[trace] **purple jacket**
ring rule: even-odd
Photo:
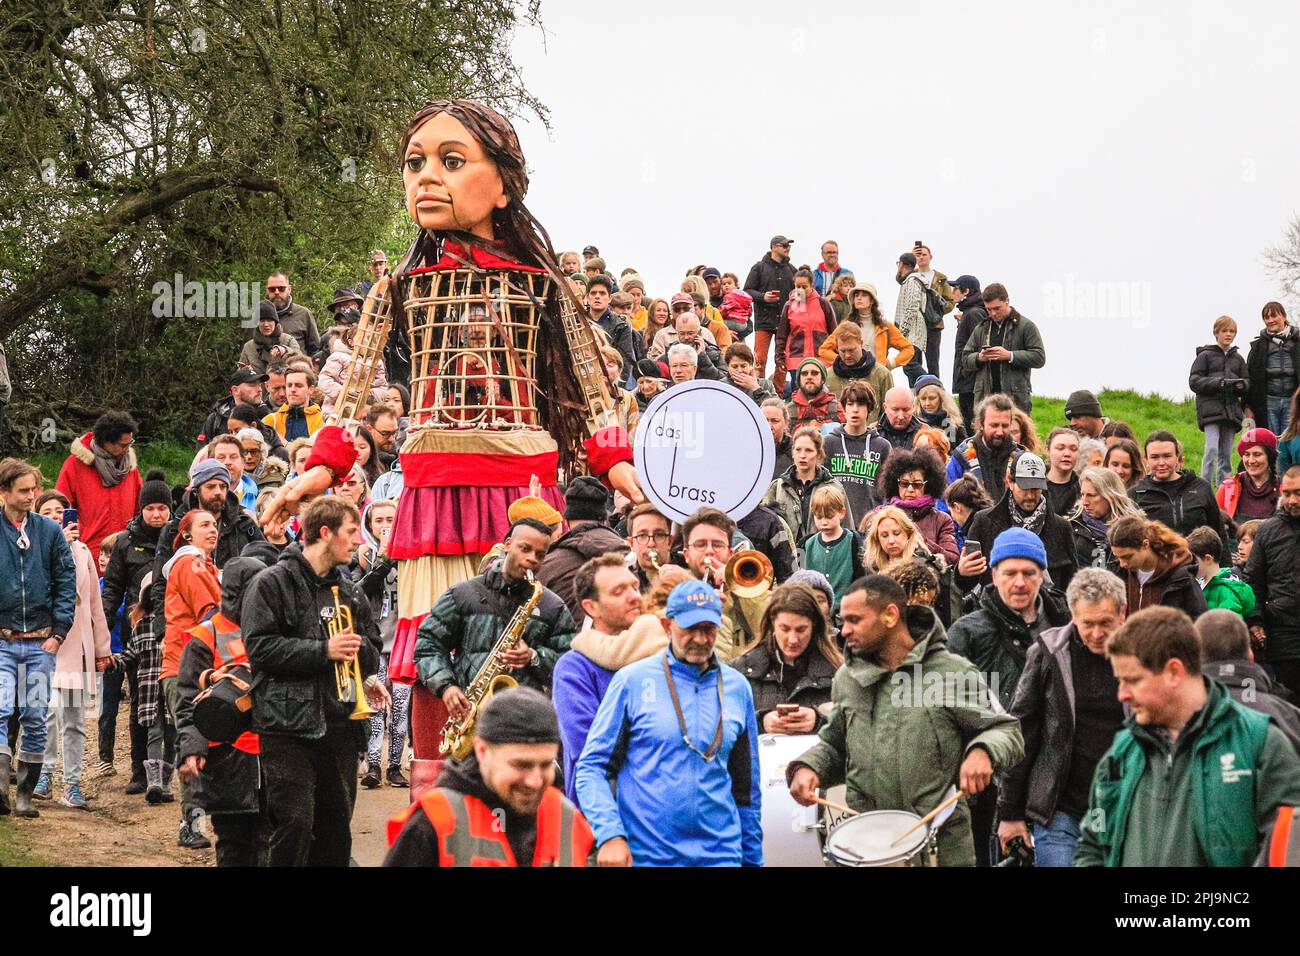
[[[565,794],[572,801],[577,802],[574,769],[585,745],[592,722],[615,672],[600,667],[578,651],[569,650],[558,658],[552,677],[552,700],[558,716],[562,740],[564,785]]]

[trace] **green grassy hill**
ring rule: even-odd
[[[1143,395],[1130,390],[1104,390],[1097,396],[1107,417],[1124,421],[1132,426],[1140,441],[1149,432],[1162,428],[1172,431],[1183,444],[1185,452],[1185,466],[1199,472],[1204,446],[1203,433],[1197,428],[1194,400],[1190,397],[1180,403],[1155,395]],[[1045,438],[1055,426],[1068,424],[1064,416],[1064,399],[1034,397],[1033,417],[1041,440]]]

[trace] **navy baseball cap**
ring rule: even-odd
[[[721,278],[721,273],[716,267],[708,267],[703,271],[702,276],[703,279],[707,280],[711,278]]]
[[[682,629],[688,629],[702,623],[710,623],[716,626],[722,626],[722,603],[715,589],[710,585],[702,581],[690,580],[677,585],[669,595],[665,615]]]
[[[977,278],[968,274],[963,274],[950,284],[954,287],[969,292],[981,292],[981,286]]]

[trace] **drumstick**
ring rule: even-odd
[[[959,790],[939,805],[896,838],[889,846],[895,846],[911,833],[933,820],[939,813],[959,800],[966,794]]]
[[[852,815],[858,815],[858,811],[853,810],[847,807],[819,797],[814,794],[812,798],[815,802],[828,808],[834,810]]]

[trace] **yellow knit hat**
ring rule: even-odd
[[[509,506],[507,514],[508,520],[512,525],[518,521],[527,518],[534,519],[552,527],[559,525],[562,521],[562,515],[544,500],[535,496],[526,496],[516,500]]]

